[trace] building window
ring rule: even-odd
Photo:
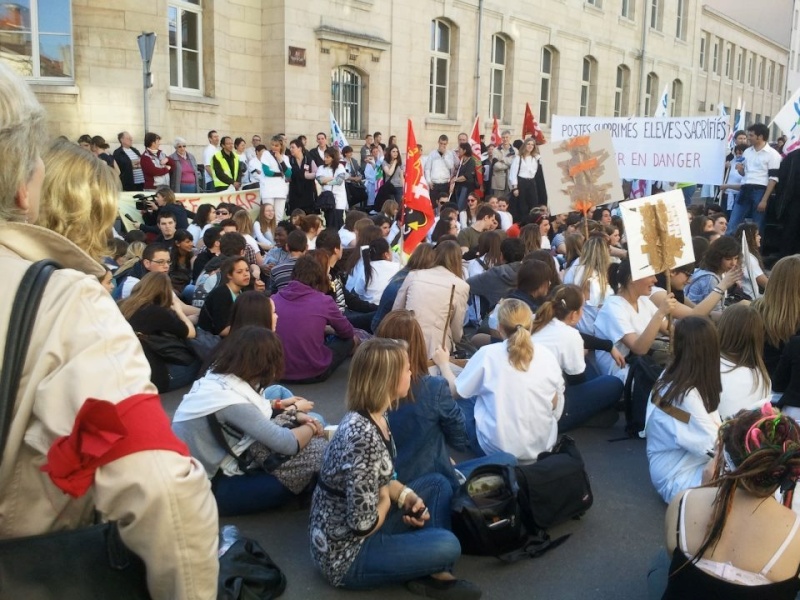
[[[73,48],[70,0],[20,0],[16,2],[8,2],[0,3],[0,58],[21,76],[32,79],[58,81],[72,80],[74,75],[73,66]]]
[[[663,3],[659,0],[650,0],[651,13],[650,16],[650,27],[655,30],[662,31],[663,13]]]
[[[675,117],[681,116],[682,96],[682,83],[678,78],[672,81],[669,111],[670,116]]]
[[[767,87],[769,92],[774,92],[774,62],[770,61],[767,72]]]
[[[614,102],[614,117],[623,117],[629,115],[628,101],[630,93],[630,71],[628,67],[624,65],[618,65],[616,72],[616,78]]]
[[[201,84],[202,76],[202,58],[201,54],[202,44],[202,14],[200,6],[200,0],[171,0],[168,10],[170,76],[170,86],[177,89],[197,91],[202,92]]]
[[[706,38],[704,35],[700,37],[699,50],[699,66],[701,70],[706,70]]]
[[[715,41],[713,45],[712,58],[711,70],[713,74],[718,74],[719,62],[719,42]]]
[[[759,60],[757,68],[757,86],[763,90],[764,86],[764,75],[766,59],[762,57],[761,60]]]
[[[582,64],[582,70],[580,99],[579,116],[589,116],[593,114],[595,109],[596,77],[596,62],[594,58],[590,56],[584,56]]]
[[[549,123],[549,118],[555,107],[556,102],[555,91],[557,87],[558,63],[558,51],[551,47],[547,46],[542,48],[540,71],[541,77],[541,87],[539,111],[539,122],[543,124]]]
[[[450,46],[451,28],[444,22],[437,19],[432,21],[431,32],[431,55],[429,113],[447,116],[448,110],[449,80],[450,62]]]
[[[754,59],[752,54],[749,54],[747,62],[747,81],[748,85],[753,85],[753,61]]]
[[[632,21],[634,14],[634,8],[635,0],[622,0],[621,5],[621,10],[620,15],[624,18],[631,19]]]
[[[731,44],[726,44],[725,59],[724,74],[726,78],[730,77],[731,71],[732,49]]]
[[[658,93],[658,78],[656,74],[651,72],[647,76],[646,81],[644,101],[644,116],[646,117],[653,116],[655,103],[653,101],[654,95]]]
[[[593,6],[599,9],[602,8],[602,0],[585,0],[586,4],[592,5]]]
[[[740,50],[737,54],[736,73],[736,80],[743,83],[744,82],[743,75],[744,74],[743,69],[743,51]]]
[[[502,122],[504,115],[504,108],[507,56],[507,42],[502,36],[494,35],[492,39],[492,47],[490,85],[490,117],[495,117]]]
[[[346,137],[357,138],[362,138],[362,94],[363,88],[361,75],[353,69],[348,67],[339,67],[331,71],[331,108],[339,126]]]
[[[677,0],[677,11],[676,28],[675,37],[682,40],[685,40],[686,34],[686,0]]]

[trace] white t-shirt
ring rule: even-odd
[[[595,321],[599,311],[606,299],[614,295],[611,287],[607,283],[605,292],[602,290],[599,278],[595,275],[589,279],[589,298],[585,300],[583,314],[576,328],[581,332],[590,335],[595,335]],[[564,283],[576,285],[582,289],[585,269],[582,264],[574,263],[567,270],[564,275]]]
[[[682,401],[677,407],[690,414],[689,422],[685,423],[657,408],[652,402],[648,402],[645,428],[647,444],[647,452],[651,481],[663,500],[668,503],[680,492],[701,484],[702,472],[713,453],[721,420],[718,410],[708,413],[699,394],[695,388],[687,392]]]
[[[536,349],[544,345],[556,358],[562,371],[569,375],[581,375],[585,370],[586,366],[585,361],[583,340],[578,330],[566,324],[555,317],[543,328],[531,336]]]
[[[394,275],[401,269],[401,265],[396,262],[388,260],[376,260],[370,262],[371,270],[370,283],[365,285],[365,279],[358,283],[354,291],[362,300],[376,305],[379,303],[384,290]]]
[[[338,230],[338,234],[343,248],[350,247],[355,243],[356,236],[355,232],[348,230],[343,226]]]
[[[504,451],[512,454],[522,463],[534,462],[541,452],[549,450],[555,444],[557,437],[557,423],[563,411],[564,403],[564,384],[562,372],[554,355],[543,345],[535,347],[534,356],[526,372],[518,371],[509,363],[507,341],[482,347],[469,361],[456,380],[456,388],[459,395],[466,398],[476,396],[475,415],[478,441],[482,449],[488,454]],[[554,397],[558,398],[554,408],[553,401]]]
[[[720,358],[722,389],[718,411],[722,419],[727,420],[743,409],[752,409],[760,406],[771,397],[770,383],[764,384],[757,370],[737,365],[725,358]]]
[[[212,160],[214,156],[218,150],[218,148],[210,144],[208,144],[204,151],[203,158],[203,165],[212,168]],[[205,181],[206,183],[210,183],[212,180],[211,176],[204,169]]]
[[[630,332],[640,336],[658,310],[651,300],[644,296],[638,298],[636,310],[625,298],[619,296],[612,296],[607,299],[598,313],[595,323],[595,335],[613,342],[617,350],[626,358],[630,353],[630,349],[622,342],[622,338]],[[595,357],[602,374],[615,375],[624,382],[627,377],[628,365],[621,369],[616,363],[610,353],[597,351]]]
[[[508,212],[500,211],[496,211],[497,216],[498,215],[500,222],[499,224],[502,231],[506,231],[510,228],[513,223],[513,216]]]
[[[745,268],[745,272],[740,282],[743,291],[752,299],[758,298],[750,280],[755,280],[760,276],[764,274],[763,270],[760,266],[756,257],[751,254],[749,256],[748,264]]]

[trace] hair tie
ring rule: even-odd
[[[524,328],[522,324],[517,324],[515,327],[516,330],[518,331]]]
[[[567,307],[567,306],[566,302],[564,298],[562,298],[561,297],[560,302],[562,306],[562,307],[566,309]]]

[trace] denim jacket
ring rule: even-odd
[[[399,481],[410,481],[430,473],[439,473],[447,477],[455,489],[458,485],[453,466],[450,461],[447,445],[459,450],[467,450],[468,444],[463,412],[452,397],[446,379],[437,376],[425,375],[419,381],[412,385],[411,392],[413,396],[400,403],[398,407],[388,413],[388,419],[397,450],[395,465]]]

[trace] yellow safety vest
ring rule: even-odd
[[[239,161],[235,154],[233,154],[233,161],[234,165],[233,174],[231,174],[230,166],[223,154],[223,150],[219,150],[214,156],[214,158],[220,165],[223,171],[227,176],[235,181],[238,180],[239,170]],[[231,184],[221,181],[217,176],[214,167],[214,162],[212,159],[212,179],[215,187],[227,187]]]

